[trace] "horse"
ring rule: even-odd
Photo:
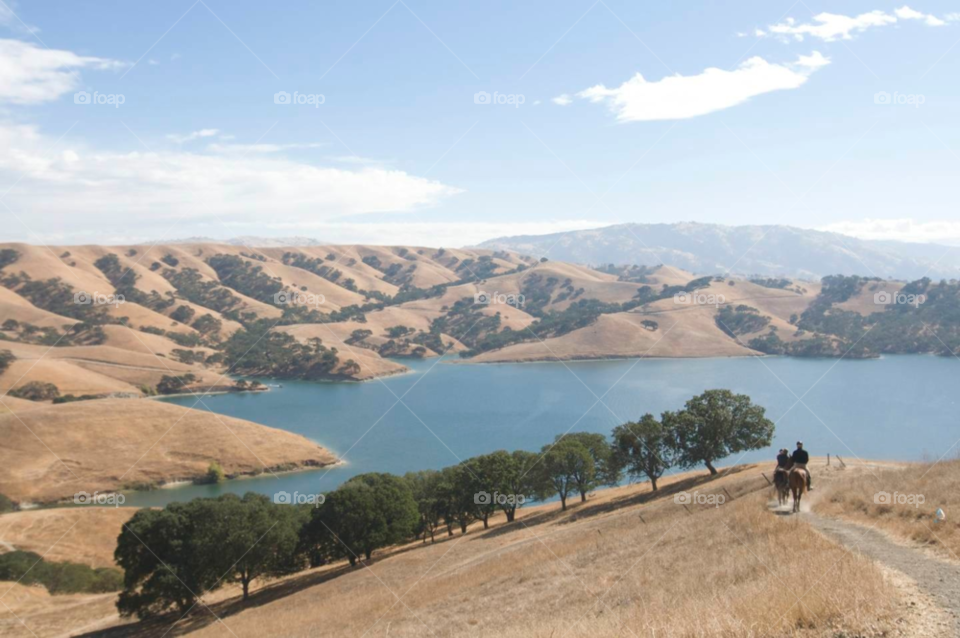
[[[794,468],[789,475],[789,483],[793,498],[793,507],[792,511],[796,513],[800,512],[800,504],[802,496],[807,490],[807,470],[804,468]]]
[[[778,469],[774,474],[774,484],[778,498],[778,506],[782,507],[786,504],[790,491],[789,480],[787,471]]]

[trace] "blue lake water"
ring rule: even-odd
[[[621,422],[682,407],[687,398],[711,388],[726,388],[749,395],[777,423],[772,449],[748,452],[740,461],[773,459],[773,449],[789,447],[802,438],[813,455],[835,454],[848,458],[919,460],[926,455],[937,458],[960,439],[958,416],[960,361],[950,357],[898,356],[862,361],[827,359],[765,358],[670,360],[658,359],[529,364],[455,365],[434,360],[404,361],[412,373],[365,383],[320,383],[288,381],[267,393],[210,396],[203,401],[210,410],[298,433],[343,456],[347,464],[336,468],[235,480],[216,485],[193,486],[127,494],[127,506],[152,506],[229,492],[327,492],[356,474],[373,471],[396,473],[452,465],[471,456],[500,449],[538,450],[565,430],[608,433]],[[192,408],[197,399],[183,396],[168,401]]]

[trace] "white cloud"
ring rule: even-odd
[[[896,9],[894,12],[897,17],[901,19],[909,19],[920,20],[929,26],[942,26],[946,24],[946,22],[930,14],[924,14],[918,11],[914,10],[907,6]]]
[[[791,35],[798,41],[803,41],[804,37],[808,35],[829,42],[839,39],[852,39],[852,33],[861,33],[870,28],[884,26],[898,22],[896,18],[882,11],[876,10],[853,17],[823,12],[813,17],[815,24],[805,23],[797,23],[793,18],[789,18],[783,23],[768,26],[769,34],[782,36]]]
[[[216,143],[208,145],[207,150],[217,153],[235,153],[243,155],[261,153],[261,154],[276,153],[286,150],[316,148],[320,148],[329,145],[325,143],[299,143],[277,144],[262,143],[252,144],[219,144]]]
[[[676,75],[666,77],[658,81],[648,81],[639,73],[618,87],[612,88],[598,85],[577,93],[577,97],[606,104],[620,122],[686,119],[710,113],[740,104],[755,96],[779,90],[794,89],[805,83],[811,73],[829,63],[829,59],[816,51],[808,56],[801,56],[793,64],[773,64],[759,57],[750,58],[733,71],[710,67],[699,75],[689,76]]]
[[[181,144],[201,138],[217,136],[220,132],[219,129],[214,129],[201,129],[184,135],[176,134],[169,134],[165,137],[170,140],[175,142]]]
[[[953,22],[960,21],[960,13],[950,13],[945,15],[945,20],[948,22]]]
[[[551,101],[556,104],[562,106],[566,106],[572,103],[572,99],[570,95],[566,94],[562,94],[562,95],[552,98]]]
[[[835,232],[869,240],[890,240],[920,243],[930,243],[960,245],[960,221],[933,221],[921,222],[910,218],[888,219],[868,219],[842,221],[819,228],[824,231]]]
[[[103,58],[80,56],[69,51],[44,49],[23,41],[11,39],[0,39],[0,102],[28,105],[52,101],[80,87],[80,80],[77,70],[87,68],[102,70],[122,68],[124,63]]]
[[[183,151],[127,152],[99,149],[68,141],[59,143],[30,126],[0,123],[0,183],[16,184],[4,200],[32,229],[45,232],[55,228],[60,232],[148,232],[160,233],[167,227],[206,220],[209,224],[259,224],[285,222],[293,226],[332,220],[347,214],[410,212],[437,203],[462,191],[441,182],[382,167],[347,168],[310,165],[277,155],[256,154],[249,156],[200,154]],[[21,226],[6,209],[0,208],[0,227],[10,229]]]
[[[807,35],[828,42],[853,39],[854,34],[861,33],[869,29],[895,24],[900,20],[918,20],[929,26],[943,26],[947,22],[931,14],[924,14],[905,5],[897,9],[891,14],[881,10],[876,10],[854,16],[849,16],[824,12],[814,16],[813,23],[798,23],[794,18],[789,18],[784,22],[769,26],[766,32],[757,28],[756,37],[774,36],[789,37],[802,42]]]

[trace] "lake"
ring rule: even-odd
[[[412,373],[364,383],[321,383],[288,381],[266,393],[217,395],[202,400],[211,411],[299,433],[342,456],[347,464],[334,468],[235,480],[216,485],[191,486],[127,494],[127,506],[161,506],[173,501],[226,493],[327,492],[356,474],[374,471],[395,473],[452,465],[471,456],[500,449],[538,450],[566,430],[608,433],[621,422],[682,407],[686,399],[707,389],[724,388],[749,395],[777,424],[772,448],[745,453],[741,461],[773,460],[775,448],[791,448],[801,438],[812,455],[838,454],[846,458],[919,460],[926,455],[937,459],[960,438],[957,415],[960,362],[953,358],[925,356],[897,356],[871,360],[802,359],[777,357],[725,359],[657,359],[528,364],[458,365],[432,360],[404,361]],[[198,401],[190,396],[167,401],[192,408]]]

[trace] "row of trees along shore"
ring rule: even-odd
[[[716,475],[715,462],[734,453],[770,446],[774,429],[763,408],[727,390],[711,390],[689,400],[683,409],[656,417],[650,414],[614,428],[610,441],[602,434],[581,432],[562,434],[539,452],[501,450],[477,456],[450,467],[409,473],[402,477],[381,473],[359,474],[324,496],[322,504],[278,504],[268,497],[252,493],[174,503],[161,510],[143,509],[135,514],[119,535],[115,558],[126,574],[118,605],[121,614],[147,617],[175,609],[184,614],[197,603],[198,597],[229,582],[240,582],[246,599],[252,580],[280,576],[345,558],[352,566],[378,549],[419,538],[426,542],[444,529],[451,537],[458,526],[463,534],[471,523],[480,520],[487,529],[491,515],[500,510],[511,523],[524,502],[559,497],[562,510],[571,496],[585,501],[589,492],[602,485],[615,485],[626,477],[649,480],[655,491],[658,479],[672,468],[688,469],[702,465]]]

